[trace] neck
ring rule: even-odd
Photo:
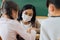
[[[53,14],[54,13],[50,14],[48,15],[50,16],[60,16],[60,12],[56,12]]]
[[[4,14],[0,17],[3,17],[7,19],[9,19],[9,17],[5,14]]]
[[[30,22],[21,21],[26,25],[30,24]]]
[[[60,10],[56,10],[53,15],[54,16],[60,16]]]
[[[55,13],[57,14],[53,14],[52,16],[60,16],[60,13]]]

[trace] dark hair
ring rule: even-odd
[[[49,5],[49,4],[53,4],[58,10],[60,7],[60,0],[47,0],[47,1],[46,5],[48,9]]]
[[[6,12],[6,15],[8,15],[10,19],[14,19],[12,16],[12,9],[16,11],[18,11],[18,7],[17,4],[12,1],[5,1],[2,6],[2,12],[5,8]]]
[[[36,11],[34,6],[30,4],[28,4],[24,6],[21,11],[19,11],[18,21],[22,20],[22,13],[24,10],[31,9],[33,10],[33,16],[30,22],[33,24],[35,23],[36,17]]]

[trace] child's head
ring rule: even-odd
[[[47,0],[47,3],[46,4],[48,9],[49,15],[54,16],[60,16],[60,0]]]
[[[5,1],[2,6],[2,14],[3,14],[7,15],[10,19],[14,19],[18,17],[18,8],[17,4],[12,1]]]

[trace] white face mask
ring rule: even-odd
[[[24,13],[22,15],[23,21],[27,22],[31,20],[32,16],[29,16]]]

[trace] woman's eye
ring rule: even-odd
[[[29,13],[26,12],[25,14],[27,15]]]
[[[29,14],[29,16],[32,16],[32,14]]]

